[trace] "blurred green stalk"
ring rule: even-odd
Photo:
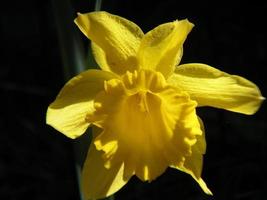
[[[62,63],[64,75],[65,80],[67,81],[74,76],[85,70],[94,66],[97,66],[95,62],[90,48],[86,49],[88,50],[87,56],[81,37],[81,35],[78,29],[75,25],[73,21],[76,17],[76,14],[72,8],[70,0],[52,0],[52,4],[53,8],[57,31],[59,44],[61,53]],[[77,180],[79,188],[80,200],[84,200],[81,190],[80,183],[81,171],[91,140],[91,128],[87,132],[77,139],[74,140],[74,147],[75,166],[77,174]],[[95,10],[97,11],[101,10],[101,6],[102,0],[96,0],[95,6]],[[114,200],[114,196],[110,196],[107,200]]]
[[[57,1],[52,0],[54,15],[57,29],[58,37],[61,53],[64,72],[65,78],[67,80],[81,72],[86,69],[85,62],[85,50],[82,44],[82,41],[79,34],[78,30],[73,21],[76,16],[72,8],[69,0],[55,0]]]
[[[95,7],[95,11],[100,11],[101,10],[102,0],[96,0]]]
[[[85,52],[80,36],[79,38],[79,33],[73,21],[76,17],[69,0],[55,0],[57,1],[52,0],[52,4],[53,8],[57,31],[59,44],[61,55],[63,70],[65,81],[69,80],[72,77],[78,74],[86,69],[85,62]],[[86,154],[86,151],[81,151],[86,148],[86,145],[80,145],[75,139],[73,148],[74,154],[76,174],[80,199],[80,200],[84,200],[80,187],[80,180],[82,163],[83,159]],[[80,143],[83,141],[84,143],[86,142],[85,138],[84,140],[79,139]],[[90,137],[88,141],[90,144]],[[83,134],[86,135],[91,135],[89,134]]]

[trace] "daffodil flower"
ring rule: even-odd
[[[93,198],[102,198],[113,194],[125,185],[134,174],[143,181],[152,181],[163,173],[168,167],[175,168],[192,176],[206,194],[212,194],[201,177],[202,165],[206,147],[204,131],[202,123],[196,112],[197,106],[210,106],[249,115],[255,113],[264,99],[256,85],[242,77],[228,74],[205,64],[193,63],[179,65],[183,52],[183,43],[194,25],[186,19],[162,24],[145,34],[136,24],[124,18],[104,12],[93,12],[84,14],[79,14],[75,21],[81,31],[91,40],[94,57],[101,70],[88,70],[76,76],[67,82],[47,111],[47,123],[52,126],[60,132],[73,139],[82,135],[89,126],[93,126],[93,137],[82,172],[82,189],[86,199]]]

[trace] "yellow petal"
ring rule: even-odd
[[[199,119],[199,120],[203,134],[200,137],[198,134],[197,138],[197,142],[192,147],[192,152],[191,156],[186,157],[185,160],[184,165],[182,166],[177,166],[172,165],[171,167],[175,168],[184,172],[192,176],[206,194],[212,195],[212,193],[205,183],[201,177],[201,175],[203,164],[203,154],[205,154],[206,147],[205,134],[203,124],[200,118]]]
[[[193,27],[193,24],[186,20],[182,20],[180,21],[176,21],[160,25],[146,34],[143,38],[141,42],[140,48],[138,52],[138,59],[142,68],[148,69],[152,69],[160,72],[166,77],[173,73],[175,67],[180,61],[182,57],[182,47],[185,40],[187,36]]]
[[[116,77],[113,73],[96,70],[89,70],[78,75],[67,82],[58,95],[54,102],[49,105],[47,112],[46,119],[46,123],[50,125],[56,129],[60,132],[71,138],[75,138],[83,134],[90,124],[85,120],[87,114],[94,111],[93,101],[97,93],[102,90],[104,85],[104,81]]]
[[[118,74],[122,74],[127,71],[132,71],[137,68],[137,64],[136,55],[143,33],[141,29],[134,23],[124,18],[102,11],[100,12],[94,12],[83,14],[78,13],[78,16],[75,21],[79,28],[93,43],[93,51],[95,58],[97,62],[103,70],[110,71]]]
[[[135,174],[139,178],[144,181],[151,181],[163,173],[170,164],[176,164],[181,166],[186,156],[191,154],[191,146],[195,144],[196,140],[195,136],[201,134],[200,125],[195,112],[196,102],[192,101],[187,94],[174,87],[169,86],[161,73],[148,70],[140,70],[133,73],[127,73],[118,80],[114,79],[105,82],[105,91],[98,94],[95,100],[96,107],[96,111],[87,119],[97,126],[103,128],[103,132],[95,139],[94,143],[98,150],[104,151],[105,166],[109,168],[123,161],[125,165],[125,175],[130,176]]]
[[[198,137],[197,143],[195,145],[197,148],[200,154],[205,154],[206,152],[206,143],[205,134],[205,130],[203,122],[199,116],[198,118],[198,122],[199,120],[200,127],[202,131],[202,133],[201,137]]]
[[[83,168],[82,173],[82,191],[86,200],[89,199],[98,199],[106,197],[111,195],[116,192],[124,186],[128,181],[130,177],[126,178],[123,173],[124,171],[124,163],[118,163],[111,167],[113,168],[108,169],[104,167],[104,161],[102,157],[103,155],[103,151],[97,151],[93,142],[90,146]]]
[[[187,91],[192,99],[197,101],[200,106],[211,106],[228,110],[245,114],[253,114],[257,111],[261,104],[264,99],[261,94],[260,91],[256,85],[248,80],[239,76],[233,75],[228,74],[207,65],[203,64],[195,63],[187,64],[181,65],[177,67],[174,74],[168,78],[168,82],[177,87]]]

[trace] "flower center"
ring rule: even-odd
[[[146,95],[147,91],[144,91],[142,90],[136,94],[137,96],[137,102],[140,102],[138,103],[139,109],[142,113],[143,112],[147,112],[147,113],[149,112],[147,99]]]
[[[181,91],[177,88],[168,85],[162,74],[158,72],[147,70],[140,70],[132,73],[128,72],[119,79],[113,79],[105,82],[104,91],[100,92],[95,100],[95,111],[93,115],[87,116],[88,121],[103,129],[102,133],[95,139],[94,143],[97,149],[104,151],[105,166],[108,168],[119,162],[124,162],[125,166],[125,175],[130,175],[136,174],[141,180],[151,180],[163,173],[166,168],[173,164],[178,165],[182,165],[185,157],[191,153],[191,147],[196,141],[196,135],[200,135],[201,133],[197,117],[195,113],[196,103],[190,99],[186,92]]]

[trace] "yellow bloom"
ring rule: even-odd
[[[82,187],[86,198],[101,198],[113,194],[126,184],[133,174],[144,181],[151,181],[163,173],[167,167],[175,168],[191,175],[197,182],[206,194],[212,194],[201,177],[202,162],[206,147],[203,125],[196,113],[196,106],[211,106],[245,114],[252,114],[256,112],[264,98],[255,84],[241,77],[228,74],[207,65],[197,63],[178,65],[182,57],[184,41],[194,25],[187,20],[176,21],[163,24],[145,34],[136,24],[121,17],[104,12],[93,12],[85,14],[79,14],[75,21],[79,28],[92,42],[92,47],[95,58],[102,70],[88,70],[78,75],[65,84],[54,102],[49,107],[47,113],[47,123],[70,138],[76,138],[83,134],[89,126],[93,126],[93,141],[89,149],[82,173]]]

